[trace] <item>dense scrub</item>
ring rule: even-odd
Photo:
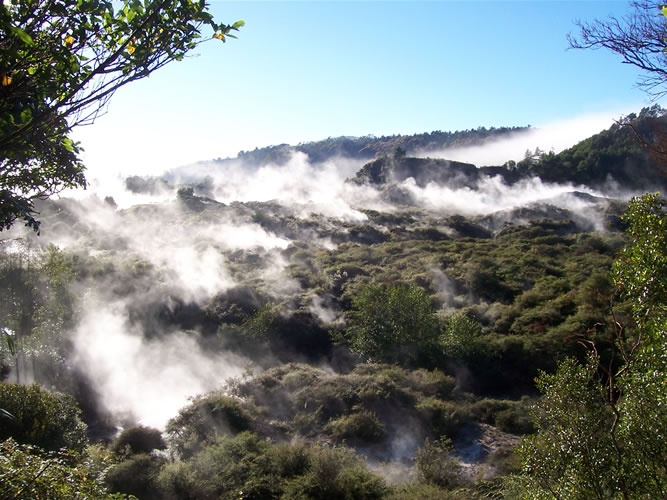
[[[661,417],[644,418],[663,389],[655,375],[665,371],[654,353],[662,352],[664,294],[663,265],[664,241],[647,238],[640,227],[651,227],[651,235],[663,235],[664,203],[641,212],[633,203],[630,218],[620,219],[626,203],[570,192],[566,202],[587,207],[584,211],[545,201],[471,217],[416,206],[401,186],[391,185],[397,167],[423,171],[422,185],[449,168],[472,172],[470,165],[411,159],[397,150],[362,171],[361,184],[377,176],[379,202],[393,201],[392,210],[359,209],[351,217],[331,217],[274,202],[218,202],[202,192],[215,190],[206,184],[181,187],[173,201],[118,210],[110,200],[83,202],[64,199],[43,204],[42,218],[61,248],[44,239],[4,239],[0,256],[0,372],[3,378],[32,385],[0,384],[0,434],[5,452],[0,460],[1,496],[20,497],[26,490],[60,499],[78,495],[134,495],[140,498],[485,498],[527,494],[532,480],[573,492],[586,476],[568,456],[560,457],[570,476],[549,465],[550,448],[581,450],[567,441],[588,444],[595,460],[612,452],[632,459],[644,476],[664,451],[645,436],[659,433]],[[140,424],[138,414],[111,404],[114,397],[129,405],[151,399],[156,388],[142,383],[153,376],[166,393],[195,378],[189,403],[165,416],[159,429]],[[568,152],[582,177],[599,178],[593,150],[610,139],[607,156],[639,158],[623,133],[615,128]],[[625,475],[629,466],[619,457],[592,472],[611,471],[618,487],[641,482]],[[603,438],[610,425],[618,436],[638,436],[645,440],[638,455]],[[546,168],[553,154],[504,167],[508,177]],[[574,406],[593,421],[574,440],[558,430],[573,425]],[[139,191],[175,187],[159,182],[144,186],[134,178],[129,183]],[[522,463],[512,450],[524,435]],[[234,242],[230,226],[250,243]],[[103,386],[115,374],[122,383],[113,387]],[[613,428],[614,415],[625,420]]]

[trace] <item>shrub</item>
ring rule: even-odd
[[[179,454],[184,457],[192,456],[206,442],[213,442],[217,436],[228,434],[235,434],[250,428],[252,417],[249,411],[237,400],[221,392],[212,392],[194,398],[190,404],[179,411],[179,415],[168,422],[166,429],[171,443]]]
[[[330,421],[325,427],[325,431],[341,442],[343,439],[349,439],[354,442],[377,442],[383,439],[385,435],[384,426],[373,412],[365,410],[348,415],[343,416]]]
[[[489,454],[485,461],[485,464],[493,468],[498,475],[505,475],[517,473],[521,470],[521,462],[515,447],[504,445],[495,450]]]
[[[279,475],[283,478],[289,478],[295,476],[304,474],[308,469],[309,465],[309,450],[305,444],[298,443],[296,444],[281,444],[273,446],[270,451],[273,462],[277,465]]]
[[[0,439],[4,440],[10,437],[22,444],[32,444],[46,450],[56,450],[62,448],[66,448],[78,451],[82,451],[88,443],[86,432],[87,427],[80,419],[81,412],[73,398],[66,395],[52,393],[42,390],[38,384],[28,386],[6,383],[0,383],[0,408],[11,414],[13,418],[3,418],[0,428]]]
[[[318,446],[311,449],[309,455],[309,466],[306,474],[294,478],[287,483],[283,497],[292,499],[333,500],[369,500],[383,498],[387,491],[386,485],[382,479],[368,471],[363,461],[350,448]]]
[[[440,339],[442,350],[445,356],[453,358],[467,358],[477,353],[481,348],[479,341],[481,333],[481,326],[478,321],[464,314],[456,314],[447,319],[446,325]]]
[[[456,381],[454,377],[445,374],[441,371],[437,369],[431,371],[423,369],[412,371],[410,378],[413,382],[414,388],[430,396],[435,396],[443,398],[450,396],[456,385]]]
[[[157,499],[161,498],[158,493],[156,485],[161,463],[149,455],[144,453],[137,454],[113,466],[107,471],[105,480],[106,484],[110,491],[124,493],[134,495],[143,500],[150,499]]]
[[[19,444],[11,438],[0,443],[0,497],[9,499],[30,498],[43,498],[53,500],[68,500],[75,498],[105,499],[111,498],[97,482],[86,466],[80,463],[72,463],[73,458],[66,452],[56,452],[46,453],[32,445]]]
[[[427,439],[425,442],[424,447],[417,451],[416,464],[419,476],[424,482],[434,484],[443,487],[454,487],[461,483],[461,476],[460,465],[458,461],[451,457],[453,450],[453,446],[450,439],[442,438],[434,441]]]
[[[158,480],[158,491],[165,500],[194,500],[214,498],[225,499],[251,498],[258,499],[270,498],[331,500],[346,499],[380,499],[387,490],[382,480],[368,471],[364,463],[353,451],[346,448],[318,446],[310,447],[303,444],[286,444],[274,445],[249,432],[243,432],[233,437],[222,436],[185,461],[168,464],[161,471]]]
[[[456,500],[463,498],[449,491],[434,484],[428,483],[410,482],[408,483],[403,483],[393,486],[390,493],[385,499],[389,500]]]
[[[429,397],[422,400],[415,406],[420,415],[430,429],[438,436],[444,435],[450,437],[454,437],[460,427],[467,419],[467,415],[463,415],[460,408],[454,402],[448,401],[443,401],[433,397]]]
[[[531,418],[526,407],[519,405],[513,405],[509,408],[498,412],[495,417],[495,425],[501,430],[509,433],[518,434],[531,434],[535,429]]]
[[[185,461],[169,464],[161,471],[158,479],[159,489],[164,499],[199,499],[220,498],[225,499],[250,498],[274,498],[279,496],[280,484],[277,475],[279,468],[270,452],[271,445],[249,432],[243,432],[233,437],[221,436],[214,442],[205,446],[197,453]]]
[[[504,432],[516,434],[529,434],[535,431],[531,420],[529,412],[534,400],[524,395],[519,401],[511,400],[504,400],[485,398],[477,401],[471,405],[470,411],[474,418],[482,422],[494,425]]]
[[[159,430],[154,428],[143,426],[135,426],[123,430],[120,435],[116,438],[111,447],[112,451],[117,454],[124,453],[128,448],[131,454],[149,453],[155,449],[162,450],[166,448],[166,445]]]
[[[419,365],[427,361],[437,338],[439,326],[431,300],[424,290],[414,285],[398,284],[391,286],[367,285],[353,300],[348,320],[348,335],[351,349],[368,361],[378,361],[399,362]]]

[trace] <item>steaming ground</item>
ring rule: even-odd
[[[538,147],[541,151],[547,152],[552,151],[557,153],[574,145],[583,139],[593,135],[611,126],[621,113],[595,113],[581,115],[573,118],[550,123],[524,131],[511,133],[499,139],[488,141],[483,144],[469,147],[448,149],[430,153],[422,152],[419,156],[441,157],[453,160],[473,163],[478,166],[501,165],[510,160],[519,161],[523,159],[526,151],[534,152]]]
[[[122,304],[101,303],[98,298],[91,297],[84,305],[86,312],[78,327],[73,333],[75,363],[89,376],[94,386],[101,396],[100,400],[105,410],[114,416],[117,422],[138,423],[163,429],[168,419],[176,415],[193,395],[213,390],[220,385],[220,380],[239,376],[251,362],[237,355],[205,352],[190,333],[176,331],[158,339],[146,339],[141,332],[127,322],[127,316]]]
[[[289,273],[289,256],[302,245],[331,249],[341,242],[353,241],[360,225],[369,224],[380,238],[388,229],[369,219],[369,211],[394,213],[417,209],[432,221],[456,214],[478,217],[492,231],[506,222],[526,223],[512,212],[519,207],[539,207],[541,203],[564,210],[596,230],[603,227],[596,197],[602,195],[582,186],[547,184],[534,177],[509,186],[499,177],[483,177],[472,187],[455,188],[432,182],[420,187],[411,177],[393,186],[376,187],[347,181],[362,167],[363,162],[340,158],[313,165],[304,153],[293,153],[285,164],[270,163],[250,167],[237,161],[223,165],[205,162],[167,173],[152,191],[130,192],[122,177],[107,176],[102,184],[93,179],[86,198],[64,199],[44,204],[42,211],[43,231],[40,238],[18,227],[2,236],[6,238],[28,237],[41,247],[51,243],[97,263],[101,271],[87,278],[85,289],[77,291],[82,298],[81,322],[71,333],[76,355],[74,361],[90,378],[107,410],[120,420],[139,422],[161,428],[194,395],[219,387],[226,380],[252,368],[248,360],[232,354],[207,352],[197,341],[197,333],[180,328],[165,330],[158,317],[174,311],[156,310],[158,304],[194,307],[204,307],[215,295],[239,285],[254,287],[277,302],[290,301],[305,291]],[[448,277],[434,269],[434,281],[439,283],[445,309],[476,301],[472,298],[457,296]],[[312,296],[308,298],[310,310],[326,324],[341,320],[336,310],[329,308],[322,297]],[[486,161],[473,150],[459,151],[466,161]],[[509,143],[492,145],[491,155],[507,155]],[[191,194],[176,191],[183,183],[195,186]],[[403,193],[403,204],[390,194]]]

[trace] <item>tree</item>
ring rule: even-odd
[[[429,297],[424,290],[414,285],[401,284],[391,285],[381,285],[369,284],[353,300],[349,318],[349,327],[347,332],[351,348],[365,359],[370,361],[409,362],[421,364],[434,348],[439,332],[439,322]]]
[[[658,4],[648,0],[633,0],[630,4],[633,9],[631,13],[620,19],[612,17],[604,21],[596,20],[591,23],[578,22],[579,36],[567,35],[570,46],[577,49],[589,49],[606,48],[620,55],[623,63],[633,65],[641,69],[643,73],[639,78],[638,86],[656,100],[667,94],[667,6]],[[667,165],[667,133],[664,128],[657,126],[651,131],[639,130],[632,119],[627,118],[620,122],[632,130],[637,141],[650,152],[653,157],[662,165]]]
[[[440,341],[443,353],[448,357],[461,359],[470,357],[480,350],[481,347],[479,339],[482,329],[480,323],[464,313],[460,313],[451,316],[447,320],[446,325],[440,337]]]
[[[649,0],[633,0],[630,4],[634,10],[623,18],[611,17],[606,20],[598,20],[588,23],[578,22],[579,36],[567,35],[570,46],[577,49],[592,49],[605,48],[620,55],[623,63],[633,65],[644,71],[637,84],[650,95],[657,99],[667,94],[667,55],[665,51],[667,36],[667,21],[662,6]]]
[[[243,25],[243,20],[230,25],[215,23],[203,0],[125,0],[117,3],[107,0],[23,0],[19,2],[0,3],[0,165],[0,230],[9,229],[18,218],[36,230],[40,229],[33,203],[69,188],[86,186],[84,167],[79,157],[82,148],[68,136],[74,126],[92,124],[117,89],[128,83],[141,79],[174,60],[181,60],[188,52],[207,39],[214,38],[224,41]],[[212,37],[204,38],[202,34],[205,28],[212,29]]]
[[[542,374],[537,381],[543,396],[534,411],[536,434],[525,439],[521,448],[524,476],[518,479],[520,493],[513,493],[524,498],[664,498],[667,493],[667,446],[663,435],[667,426],[667,415],[664,408],[667,397],[665,378],[667,367],[666,347],[667,343],[667,218],[665,201],[653,194],[633,200],[625,217],[633,243],[624,250],[614,267],[613,276],[623,298],[630,301],[633,324],[623,325],[613,317],[615,336],[611,339],[612,353],[602,357],[594,341],[582,339],[581,343],[587,347],[588,359],[582,366],[570,358],[562,363],[555,375]]]

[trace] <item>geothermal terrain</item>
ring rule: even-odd
[[[604,338],[613,288],[608,275],[619,249],[626,245],[622,215],[632,195],[665,190],[665,173],[627,128],[616,125],[563,151],[528,150],[522,160],[479,165],[465,159],[531,131],[522,127],[387,137],[337,138],[294,146],[280,145],[241,153],[235,158],[204,161],[152,177],[128,176],[117,186],[39,203],[40,235],[20,226],[0,234],[1,322],[16,339],[16,354],[3,346],[1,368],[6,382],[38,383],[48,390],[71,394],[81,409],[90,442],[112,443],[122,429],[159,430],[164,451],[138,454],[132,448],[116,453],[106,478],[109,489],[148,498],[297,498],[372,498],[416,492],[428,499],[463,490],[468,499],[490,493],[497,478],[518,470],[511,451],[533,428],[528,409],[538,395],[533,379],[542,371],[552,372],[561,359],[586,355],[577,340],[583,335]],[[666,117],[647,109],[639,115],[637,129],[649,131]],[[325,472],[313,479],[318,464],[338,464],[328,493],[323,493]],[[257,464],[283,463],[280,470]]]

